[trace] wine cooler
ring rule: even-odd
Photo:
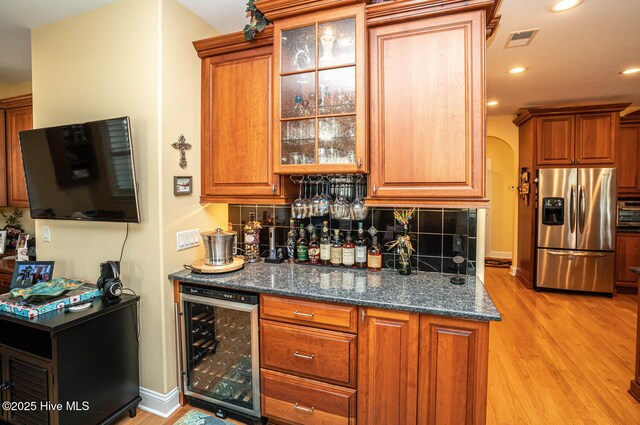
[[[216,414],[222,417],[234,412],[253,418],[260,418],[259,359],[258,326],[258,296],[254,295],[210,288],[204,288],[182,284],[180,290],[182,317],[181,331],[184,357],[182,361],[183,365],[184,393],[192,404],[198,406],[200,400],[203,407],[213,407]]]

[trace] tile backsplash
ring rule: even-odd
[[[476,229],[477,219],[477,209],[429,209],[417,208],[409,225],[409,233],[416,252],[412,255],[412,265],[419,270],[446,273],[456,273],[456,267],[452,260],[453,256],[460,255],[467,260],[461,267],[461,273],[475,274],[477,233]],[[291,214],[291,206],[275,205],[242,205],[230,204],[228,208],[230,223],[234,231],[238,232],[238,241],[242,241],[243,226],[249,221],[249,212],[254,212],[257,218],[263,225],[260,238],[262,253],[268,251],[268,227],[273,225],[276,229],[276,245],[286,253],[285,247]],[[365,234],[370,241],[370,235],[366,231],[372,226],[376,228],[379,243],[383,246],[383,267],[395,267],[397,259],[395,253],[386,251],[385,244],[395,239],[404,230],[394,219],[394,208],[376,208],[370,207],[367,219],[363,221]],[[358,222],[349,220],[329,220],[330,231],[337,228],[343,231],[353,231],[354,238],[358,228]],[[328,217],[314,217],[295,221],[298,228],[301,222],[306,226],[311,223],[316,227],[318,237],[321,233],[322,222]]]

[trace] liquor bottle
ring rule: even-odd
[[[337,267],[342,266],[342,243],[340,239],[340,233],[339,229],[334,229],[334,240],[330,250],[330,255],[331,259],[330,260],[332,266]]]
[[[363,222],[359,222],[358,235],[355,244],[355,264],[357,268],[361,268],[363,269],[367,267],[367,241],[364,235]]]
[[[382,265],[382,251],[378,243],[376,234],[372,239],[372,243],[368,250],[368,259],[367,263],[368,267],[368,271],[377,272],[381,271]]]
[[[260,231],[261,227],[260,223],[256,221],[254,212],[249,212],[249,222],[245,225],[244,230],[245,256],[248,262],[256,262],[261,261],[259,244],[260,242]]]
[[[294,261],[296,257],[296,245],[298,237],[296,228],[295,227],[295,219],[290,219],[290,229],[287,235],[287,252],[290,263]]]
[[[342,262],[345,267],[353,267],[355,264],[355,245],[352,238],[351,232],[346,232],[346,240],[343,246],[342,255]]]
[[[315,229],[311,233],[311,240],[309,244],[308,254],[309,264],[320,264],[320,244],[317,237]]]
[[[323,221],[322,235],[320,241],[320,263],[324,265],[329,265],[331,262],[331,240],[329,234],[328,221]]]
[[[304,228],[304,224],[300,224],[300,236],[297,242],[296,248],[297,258],[298,262],[303,263],[308,261],[308,242],[306,238],[306,232]]]

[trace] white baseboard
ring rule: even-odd
[[[181,407],[179,401],[179,391],[177,387],[167,394],[160,393],[141,387],[140,389],[140,393],[142,400],[139,406],[140,409],[161,417],[163,418],[167,418],[172,415],[175,411]]]
[[[505,259],[512,259],[512,252],[502,251],[490,251],[489,255],[485,256],[490,258]]]
[[[511,266],[510,269],[510,273],[512,276],[516,276],[517,272],[517,267],[513,266]]]

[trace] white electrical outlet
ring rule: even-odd
[[[193,230],[182,231],[176,233],[176,247],[177,251],[179,251],[199,246],[200,230],[198,229],[191,229]]]
[[[49,226],[43,226],[43,230],[42,228],[43,234],[43,242],[49,242],[51,241],[51,237],[50,230]]]

